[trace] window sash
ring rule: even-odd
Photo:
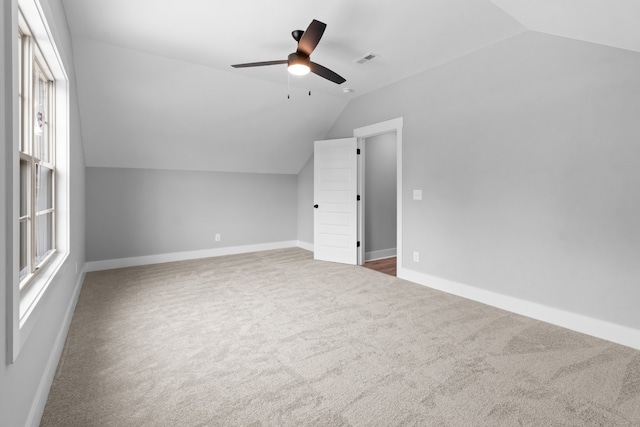
[[[19,271],[19,287],[21,292],[27,288],[42,267],[52,258],[56,251],[56,222],[55,181],[56,177],[55,160],[55,118],[54,79],[34,39],[29,36],[29,29],[21,24],[19,35],[19,71],[20,136],[19,140],[20,158]]]

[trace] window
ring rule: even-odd
[[[56,173],[55,164],[55,81],[43,55],[22,18],[19,27],[18,41],[19,63],[19,151],[20,155],[19,176],[20,193],[19,220],[19,270],[20,292],[24,291],[42,268],[52,257],[56,251],[55,242],[56,209],[55,204]]]
[[[13,138],[11,149],[12,162],[5,173],[12,185],[12,200],[16,201],[11,214],[12,228],[6,240],[6,251],[11,254],[12,280],[7,283],[7,351],[10,363],[14,362],[46,309],[46,293],[57,283],[66,283],[79,274],[76,262],[76,275],[70,267],[70,136],[69,79],[61,56],[46,18],[51,11],[43,8],[40,0],[19,0],[11,3],[11,8],[17,7],[17,24],[12,43],[7,49],[6,60],[11,61],[12,81],[11,111],[7,111],[9,131]],[[79,290],[79,280],[75,287]]]

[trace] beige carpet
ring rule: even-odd
[[[91,273],[86,278],[42,420],[42,426],[382,426],[405,425],[430,426],[591,426],[640,425],[640,352],[433,290],[367,269],[313,261],[310,253],[299,248]]]

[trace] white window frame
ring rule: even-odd
[[[20,292],[24,292],[46,265],[54,256],[56,251],[55,240],[55,178],[56,174],[55,161],[55,81],[46,61],[43,56],[24,19],[19,15],[19,34],[20,102],[20,163],[25,162],[28,174],[24,178],[21,171],[20,190],[26,187],[24,200],[20,200],[21,210],[24,202],[25,210],[19,213],[20,228],[24,224],[26,237],[24,244],[26,253],[24,270],[24,277],[20,277]],[[38,84],[39,79],[47,82],[45,93],[47,103],[43,107],[44,128],[42,134],[45,140],[45,156],[36,149],[35,129],[37,125],[34,115],[35,101],[39,89]],[[47,168],[52,171],[50,186],[50,207],[41,210],[37,205],[38,169]],[[37,218],[44,215],[51,216],[50,232],[51,248],[38,259],[38,245]],[[21,235],[20,252],[23,252]],[[21,267],[20,275],[23,271]]]
[[[7,236],[8,267],[12,267],[11,279],[7,285],[8,343],[8,362],[15,362],[45,307],[47,291],[55,281],[69,255],[69,164],[69,80],[61,57],[39,0],[18,0],[19,10],[13,10],[12,29],[13,36],[12,55],[13,105],[10,122],[13,131],[12,158],[10,176],[13,184],[12,215],[10,219],[14,226],[11,234]],[[45,62],[50,71],[50,76],[55,83],[54,95],[55,123],[51,125],[55,140],[55,177],[52,182],[55,209],[53,230],[55,230],[53,246],[56,250],[50,253],[46,261],[39,263],[38,273],[29,278],[28,286],[21,286],[19,275],[20,247],[20,131],[21,116],[18,90],[19,74],[21,72],[18,33],[28,27],[29,36],[37,43],[41,54],[40,60]],[[31,171],[34,178],[35,171]]]

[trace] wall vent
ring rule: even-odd
[[[378,57],[379,55],[369,52],[363,56],[353,61],[354,63],[363,64],[364,64]]]

